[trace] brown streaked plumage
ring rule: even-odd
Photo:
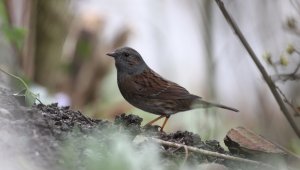
[[[177,84],[171,81],[165,79],[151,69],[144,61],[140,54],[135,50],[129,47],[124,47],[115,50],[114,52],[106,54],[115,59],[115,63],[117,70],[117,74],[118,86],[120,91],[123,96],[129,103],[138,108],[147,112],[155,114],[160,115],[159,117],[148,123],[145,125],[149,125],[164,117],[166,118],[161,128],[161,132],[162,131],[169,117],[173,114],[184,111],[190,110],[194,108],[203,108],[212,106],[230,110],[237,112],[239,110],[219,104],[208,102],[201,99],[201,97],[191,94],[184,88]]]

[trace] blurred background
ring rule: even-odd
[[[73,109],[80,110],[85,114],[93,118],[113,120],[114,116],[125,112],[139,115],[147,122],[157,116],[142,111],[133,107],[124,100],[117,87],[116,72],[113,59],[105,55],[118,47],[129,46],[140,52],[147,64],[164,77],[185,87],[192,93],[200,96],[207,100],[221,103],[239,109],[238,113],[213,108],[208,110],[202,109],[179,113],[171,117],[166,127],[166,131],[186,130],[201,134],[201,138],[222,140],[230,128],[241,126],[251,129],[269,139],[290,149],[296,153],[300,153],[300,142],[280,110],[264,80],[248,54],[226,22],[214,0],[109,0],[53,0],[49,1],[35,0],[0,0],[1,29],[0,38],[0,64],[2,68],[21,76],[27,81],[33,92],[38,93],[42,102],[48,104],[56,101],[62,106],[71,105]],[[239,26],[270,75],[275,76],[280,74],[293,72],[300,63],[300,56],[297,50],[300,50],[300,29],[299,25],[300,7],[300,0],[232,0],[223,2]],[[276,83],[289,100],[296,106],[300,106],[300,87],[299,80],[283,80],[277,79]],[[299,124],[300,118],[295,116],[294,120]],[[5,67],[12,63],[15,67]],[[21,88],[16,84],[16,89]]]

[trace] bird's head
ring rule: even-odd
[[[113,57],[115,60],[115,64],[118,72],[122,72],[131,74],[135,73],[140,72],[146,67],[146,64],[140,54],[135,50],[129,47],[124,47],[116,49],[114,52],[108,53],[107,54],[107,55]]]

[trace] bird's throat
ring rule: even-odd
[[[115,65],[116,66],[118,74],[123,74],[134,75],[142,73],[147,67],[147,65],[145,64],[133,65],[129,65],[122,63],[118,63],[117,61]]]

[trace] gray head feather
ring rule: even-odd
[[[147,66],[142,57],[137,51],[129,47],[123,47],[115,50],[114,52],[106,54],[116,59],[115,60],[115,64],[118,72],[130,74],[137,74],[143,71]]]

